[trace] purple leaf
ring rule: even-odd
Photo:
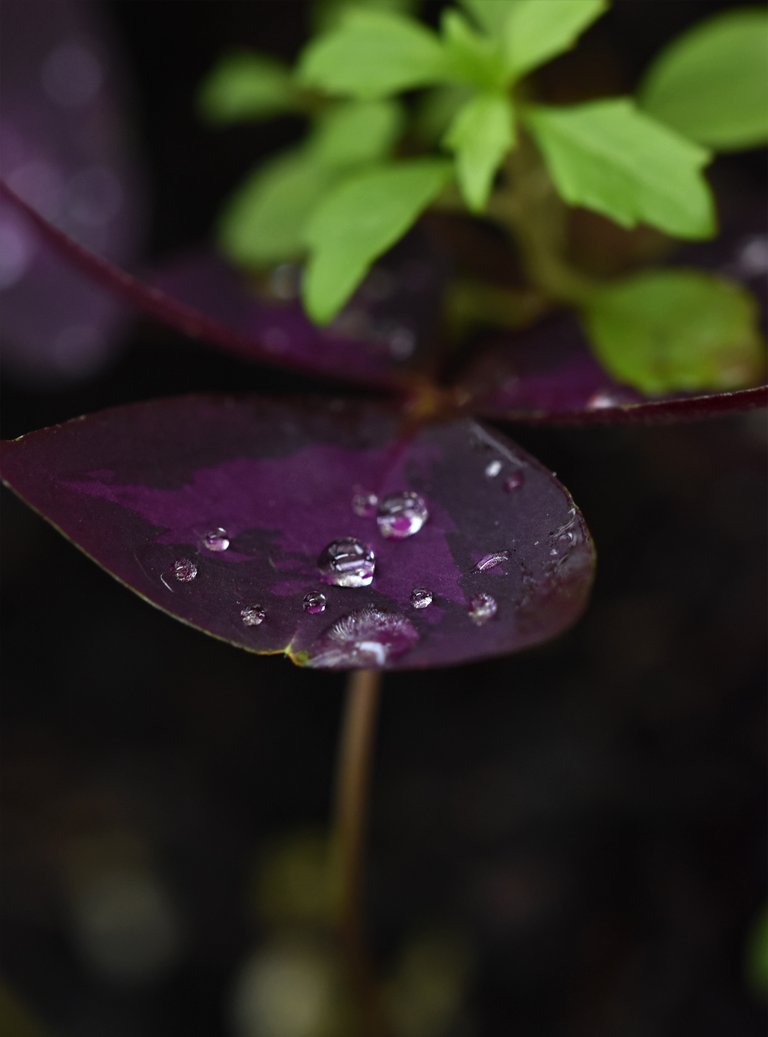
[[[428,290],[419,281],[419,266],[415,274],[417,306],[406,320],[400,315],[398,321],[378,315],[374,306],[367,312],[356,302],[345,315],[347,322],[357,314],[358,327],[341,328],[325,330],[314,327],[297,307],[260,303],[247,288],[244,280],[222,261],[201,255],[176,264],[153,277],[154,284],[137,278],[71,238],[25,202],[0,180],[0,206],[4,200],[34,228],[39,238],[102,289],[182,333],[248,359],[283,368],[366,386],[394,389],[408,386],[407,363],[419,337],[426,338],[426,315],[435,316],[439,307],[426,304],[440,288],[427,268]]]
[[[109,410],[2,444],[2,476],[11,488],[94,560],[151,603],[203,631],[255,652],[288,654],[299,664],[346,669],[360,667],[410,668],[447,665],[518,650],[554,637],[578,618],[589,595],[594,559],[590,536],[567,491],[541,465],[510,442],[465,419],[424,429],[407,439],[398,438],[399,419],[391,410],[341,402],[278,402],[248,397],[207,396],[170,399]],[[372,513],[370,493],[379,497],[379,514]]]
[[[19,195],[84,244],[119,262],[135,256],[143,220],[141,184],[123,115],[121,69],[97,13],[91,6],[60,0],[4,0],[0,52],[2,75],[2,106],[0,110],[0,175]],[[81,377],[99,368],[113,348],[121,314],[112,299],[81,278],[47,248],[19,213],[0,199],[0,299],[3,311],[3,361],[7,371],[24,380],[56,382]]]

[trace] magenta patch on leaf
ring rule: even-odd
[[[245,397],[206,396],[163,400],[109,410],[2,444],[2,475],[10,487],[109,572],[158,607],[203,631],[255,652],[286,653],[302,664],[348,669],[363,666],[403,668],[447,665],[514,651],[552,638],[577,619],[588,598],[594,561],[590,536],[568,493],[549,472],[507,440],[465,419],[424,429],[407,440],[398,439],[398,417],[390,410],[340,402],[281,402]],[[406,488],[429,502],[429,521],[405,540],[383,536],[374,515],[355,515],[349,501],[356,485],[366,485],[382,499]],[[318,562],[328,545],[346,538],[371,546],[376,560],[372,581],[344,586],[323,582]],[[525,469],[526,480],[512,496],[484,472],[494,458],[505,472]],[[491,623],[472,622],[473,601],[490,591],[497,606]],[[413,588],[429,588],[429,608],[413,608]],[[503,565],[478,568],[477,561],[492,552],[505,556]],[[212,551],[205,537],[225,531],[227,549]],[[306,607],[322,586],[323,608]]]

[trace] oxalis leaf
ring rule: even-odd
[[[710,158],[709,153],[639,111],[630,99],[617,99],[561,108],[536,106],[526,110],[524,118],[544,156],[550,173],[560,194],[570,204],[581,205],[602,213],[624,227],[634,227],[640,222],[646,222],[678,237],[695,239],[710,237],[715,231],[713,199],[701,170]]]
[[[658,57],[648,72],[639,92],[642,106],[651,114],[693,140],[718,150],[729,150],[755,146],[768,142],[768,11],[756,8],[745,8],[740,10],[723,12],[700,24],[670,44]]]
[[[520,649],[555,636],[579,617],[589,594],[594,558],[590,537],[568,494],[549,472],[511,443],[468,420],[428,428],[398,443],[398,416],[387,410],[337,401],[284,403],[257,398],[211,396],[170,399],[116,408],[2,444],[2,478],[20,496],[100,565],[152,604],[207,633],[258,653],[284,653],[300,664],[346,669],[360,667],[410,668],[448,665]],[[374,551],[376,568],[369,586],[340,586],[325,581],[330,572],[318,562],[329,543],[351,536]],[[406,491],[422,496],[408,514],[399,513],[386,498]],[[375,492],[389,527],[367,511],[367,500],[353,508],[354,495]]]
[[[306,229],[306,241],[311,253],[303,284],[303,298],[308,314],[319,323],[326,323],[338,312],[360,282],[374,260],[401,238],[422,212],[441,191],[451,176],[451,164],[443,161],[424,159],[383,166],[350,176],[329,193],[313,212]]]
[[[744,288],[730,281],[697,271],[685,270],[643,272],[601,290],[592,300],[585,313],[585,324],[600,361],[613,377],[650,395],[659,395],[672,391],[728,390],[748,385],[759,379],[765,368],[765,352],[757,321],[758,309],[756,302]]]

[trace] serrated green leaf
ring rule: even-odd
[[[258,168],[239,187],[229,200],[221,215],[218,227],[218,237],[221,248],[230,258],[243,265],[257,267],[300,255],[305,251],[303,232],[309,215],[320,201],[335,175],[311,159],[308,149],[302,147],[282,154]]]
[[[673,391],[734,390],[757,383],[765,368],[764,346],[759,332],[756,301],[741,285],[694,270],[666,270],[638,274],[598,292],[591,300],[584,315],[585,325],[599,360],[614,378],[653,396]]]
[[[237,51],[223,57],[208,74],[202,84],[198,98],[198,105],[201,115],[209,122],[222,124],[251,119],[259,119],[298,109],[297,94],[289,69],[276,59],[249,51]]]
[[[604,214],[623,226],[632,227],[642,220],[678,237],[695,239],[710,237],[715,231],[713,198],[701,170],[710,158],[709,153],[639,111],[630,99],[616,99],[563,108],[538,106],[527,109],[523,117],[543,154],[557,190],[569,204],[584,206]]]
[[[394,101],[353,101],[336,104],[319,120],[310,142],[311,157],[321,165],[333,168],[342,168],[354,165],[378,161],[388,157],[403,127],[403,115],[401,107]]]
[[[459,11],[452,9],[445,11],[441,23],[441,32],[445,47],[453,67],[455,80],[481,90],[496,90],[504,87],[505,73],[500,47],[485,35],[476,32]]]
[[[768,10],[755,7],[721,13],[694,28],[670,44],[655,61],[647,74],[640,90],[641,105],[651,114],[693,140],[718,150],[729,150],[755,146],[768,142]]]
[[[479,94],[472,98],[462,107],[453,120],[444,140],[445,145],[455,152],[456,156],[458,182],[463,196],[470,210],[474,212],[480,211],[485,207],[495,175],[505,155],[514,144],[514,112],[509,98],[503,94]]]
[[[509,12],[502,26],[502,43],[506,70],[513,79],[518,79],[552,58],[572,47],[583,31],[605,12],[607,5],[606,0],[513,0],[508,4]]]
[[[451,79],[451,68],[447,53],[437,36],[424,26],[404,16],[378,11],[360,9],[349,11],[342,20],[339,27],[311,42],[300,57],[298,75],[303,83],[330,93],[371,100],[382,98],[404,90]]]
[[[302,291],[305,309],[318,324],[330,321],[352,294],[375,259],[398,241],[443,188],[452,175],[450,162],[424,159],[387,165],[351,175],[329,192],[313,213],[306,228],[305,239],[311,253],[303,281]]]

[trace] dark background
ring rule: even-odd
[[[385,970],[421,934],[436,930],[459,944],[467,961],[461,1011],[445,1035],[543,1037],[750,1036],[762,1032],[762,1005],[745,981],[746,944],[765,897],[765,416],[753,414],[695,426],[510,432],[568,484],[590,524],[600,555],[594,600],[582,623],[558,642],[522,656],[433,673],[400,674],[386,679],[372,803],[370,862],[370,925]],[[344,680],[241,654],[172,621],[126,592],[6,493],[3,502],[3,965],[8,982],[55,1032],[91,1037],[230,1034],[233,986],[250,956],[269,947],[273,932],[253,907],[253,878],[274,840],[327,825]],[[259,155],[296,135],[293,122],[212,132],[195,118],[193,90],[217,55],[232,44],[295,54],[306,10],[300,3],[123,2],[99,5],[110,18],[135,80],[136,125],[147,163],[152,205],[147,257],[175,250],[206,236],[222,197]],[[204,388],[321,389],[248,368],[141,323],[111,369],[81,385],[39,392],[4,380],[3,435],[12,435],[120,401]],[[596,31],[598,56],[603,42],[621,53],[617,89],[630,87],[650,55],[676,31],[722,3],[624,3]],[[104,909],[92,923],[94,890],[118,872],[152,891],[161,923],[140,928],[131,912]],[[110,967],[109,948],[148,940],[143,969]],[[764,167],[741,159],[753,181]],[[167,945],[154,968],[150,950]]]

